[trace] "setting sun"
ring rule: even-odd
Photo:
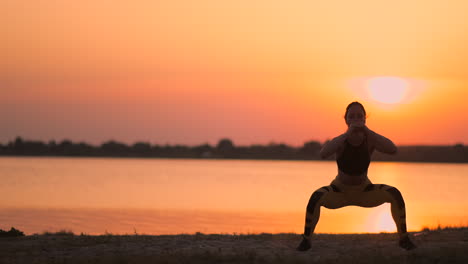
[[[381,205],[376,208],[371,209],[371,211],[368,216],[366,222],[365,227],[368,232],[396,232],[397,228],[391,214],[391,207],[389,203],[384,203],[386,204]]]
[[[367,85],[366,86],[372,99],[373,99],[382,103],[390,104],[394,104],[402,102],[407,92],[408,88],[408,82],[401,78],[395,77],[376,77],[367,81]]]
[[[396,227],[389,210],[388,210],[380,213],[376,219],[376,223],[377,227],[376,227],[378,232],[396,232]]]

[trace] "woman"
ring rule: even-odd
[[[315,191],[310,198],[307,207],[303,240],[296,250],[305,251],[311,248],[311,237],[319,218],[321,205],[331,210],[351,205],[366,207],[375,207],[387,202],[391,203],[391,212],[399,234],[399,246],[407,250],[415,248],[408,235],[406,228],[405,204],[401,193],[394,187],[382,184],[372,184],[368,178],[367,172],[370,162],[370,158],[374,150],[390,154],[396,153],[397,149],[393,142],[385,137],[369,129],[366,125],[366,112],[362,104],[358,102],[352,102],[346,107],[345,120],[348,127],[346,132],[336,137],[324,145],[320,152],[321,158],[326,158],[335,153],[338,167],[338,174],[331,184]]]

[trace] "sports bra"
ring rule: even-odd
[[[365,137],[362,143],[358,146],[352,146],[346,139],[343,153],[336,159],[339,170],[349,175],[361,175],[367,171],[370,163],[370,154],[368,148],[367,138]]]

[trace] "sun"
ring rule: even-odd
[[[386,104],[395,104],[399,103],[403,101],[407,93],[409,84],[405,79],[397,77],[373,77],[375,78],[368,79],[366,83],[366,87],[368,91],[371,98],[379,102]]]
[[[392,232],[396,231],[396,227],[390,212],[387,210],[388,211],[381,212],[376,219],[376,228],[377,228],[379,232]]]
[[[396,226],[391,214],[391,205],[388,203],[384,203],[386,204],[381,205],[376,208],[371,209],[371,211],[367,218],[366,225],[366,232],[393,232],[397,231]]]

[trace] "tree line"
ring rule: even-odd
[[[174,145],[161,145],[139,142],[129,145],[112,140],[105,142],[97,147],[83,142],[77,143],[67,140],[59,142],[51,141],[47,143],[41,141],[25,140],[18,136],[14,141],[11,141],[4,145],[0,144],[0,155],[5,156],[58,156],[81,157],[135,157],[158,158],[196,158],[229,159],[260,159],[283,160],[320,160],[319,154],[322,144],[317,141],[308,141],[298,148],[281,143],[272,143],[265,145],[237,146],[228,138],[221,139],[216,145],[204,144],[196,146]],[[462,144],[447,146],[400,146],[397,155],[391,155],[375,152],[372,160],[385,161],[433,162],[447,162],[468,163],[468,148]],[[335,158],[330,156],[329,161]]]

